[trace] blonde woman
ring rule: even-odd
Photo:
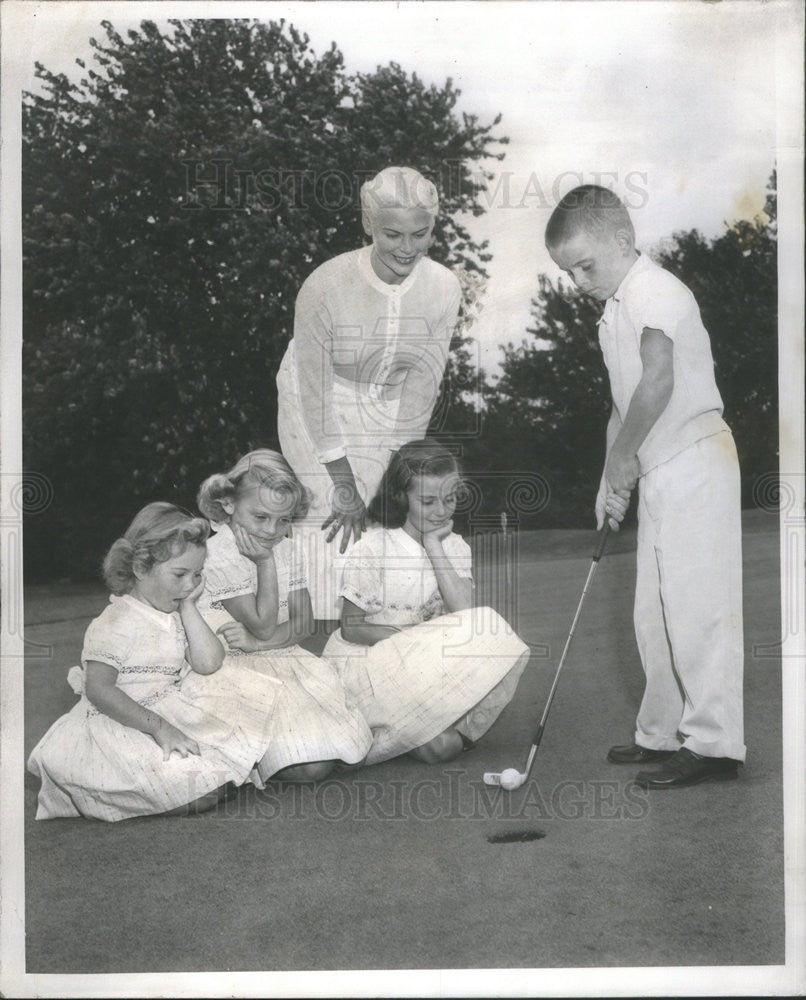
[[[294,335],[278,372],[278,430],[282,451],[313,498],[308,514],[299,524],[305,540],[311,577],[311,594],[315,619],[338,619],[341,557],[364,530],[366,505],[377,489],[392,452],[407,441],[424,437],[437,399],[460,304],[460,284],[451,271],[427,257],[438,209],[438,198],[435,186],[411,167],[388,167],[361,187],[362,222],[372,244],[341,255],[319,266],[303,284],[296,302]]]

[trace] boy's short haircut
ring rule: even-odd
[[[597,185],[582,185],[573,189],[564,196],[553,211],[546,228],[545,239],[547,247],[556,247],[583,232],[597,239],[625,229],[634,239],[634,228],[627,209],[615,193],[608,189]]]

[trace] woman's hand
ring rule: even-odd
[[[231,622],[223,624],[217,631],[217,634],[223,636],[227,643],[229,649],[237,649],[247,653],[257,652],[261,647],[260,642],[241,622]]]
[[[357,542],[365,528],[366,516],[366,508],[354,482],[342,481],[334,482],[331,499],[331,515],[323,522],[322,529],[327,531],[326,540],[329,544],[335,539],[340,529],[343,531],[339,552],[345,553],[351,539]]]
[[[167,762],[171,753],[176,752],[183,758],[189,755],[201,755],[198,743],[161,718],[152,735],[154,739],[163,751],[163,760]]]
[[[262,543],[243,529],[240,525],[236,524],[232,526],[232,530],[239,552],[245,557],[256,563],[262,562],[273,558],[273,546],[268,546]]]

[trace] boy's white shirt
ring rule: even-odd
[[[618,420],[623,421],[635,390],[642,376],[641,339],[646,328],[661,330],[674,344],[674,388],[671,399],[639,448],[637,457],[643,474],[703,438],[728,429],[722,417],[723,403],[714,379],[714,366],[708,334],[701,320],[699,308],[692,293],[683,283],[644,254],[640,254],[623,279],[613,296],[607,300],[599,325],[599,339],[608,371],[614,407]],[[602,495],[602,481],[597,506]]]

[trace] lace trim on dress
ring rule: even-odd
[[[90,660],[107,663],[111,665],[116,665],[119,669],[122,662],[122,658],[116,654],[100,648],[98,649],[90,649],[84,652],[83,656],[83,660],[88,661]]]
[[[242,596],[246,593],[254,592],[250,589],[251,585],[247,582],[227,587],[218,588],[213,592],[211,592],[211,607],[220,606],[220,601],[227,598],[227,596]]]
[[[137,703],[143,707],[149,707],[169,694],[174,690],[171,686],[160,691],[156,692],[141,699],[134,699]],[[104,714],[98,709],[93,706],[91,702],[87,699],[88,708],[87,709],[87,716],[96,716]]]
[[[210,607],[212,610],[223,611],[227,610],[223,605],[222,601],[210,601]],[[283,599],[278,601],[278,608],[283,608],[287,606],[287,599]]]
[[[144,665],[132,665],[124,666],[119,669],[119,674],[140,673],[177,674],[182,670],[182,665],[155,665],[148,664]]]
[[[373,613],[378,610],[382,610],[385,606],[376,596],[363,593],[356,588],[348,585],[343,587],[342,591],[342,595],[352,601],[366,611]]]

